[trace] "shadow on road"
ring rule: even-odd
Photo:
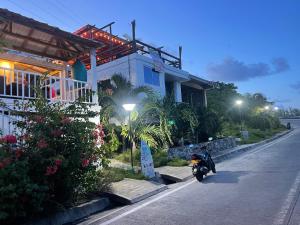
[[[247,175],[250,172],[244,171],[217,171],[217,173],[213,175],[210,174],[209,176],[205,177],[205,178],[202,182],[203,184],[214,183],[238,183],[241,176]]]

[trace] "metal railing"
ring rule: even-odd
[[[39,91],[43,97],[50,101],[73,102],[79,98],[86,103],[92,103],[92,99],[91,94],[92,93],[90,85],[86,82],[72,79],[55,76],[44,75],[42,74],[19,70],[0,67],[0,97],[4,98],[23,99],[35,99],[37,96]]]

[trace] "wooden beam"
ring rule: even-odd
[[[13,49],[20,51],[31,53],[33,54],[42,56],[54,59],[57,59],[63,61],[69,60],[73,58],[74,57],[76,56],[74,56],[69,58],[66,58],[55,55],[48,54],[43,52],[36,51],[31,49],[27,49],[14,45],[12,45]]]
[[[2,32],[6,35],[7,35],[21,39],[27,40],[33,42],[34,42],[47,46],[61,50],[75,54],[78,54],[78,52],[67,49],[62,48],[52,44],[48,43],[45,42],[38,39],[33,39],[35,38],[25,36],[20,34],[9,32],[4,30],[0,31]]]
[[[27,38],[26,40],[24,40],[23,44],[20,46],[24,48],[28,42]],[[32,33],[33,35],[34,29],[30,29],[29,34],[28,32],[28,37],[31,37]]]

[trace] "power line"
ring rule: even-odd
[[[44,21],[46,21],[45,18],[43,18],[37,14],[36,14],[32,11],[25,8],[21,6],[15,2],[14,2],[11,0],[6,0],[8,1],[17,7],[24,11],[26,11],[31,14]]]
[[[90,23],[86,20],[87,19],[81,16],[81,15],[77,13],[73,10],[74,11],[70,12],[70,7],[66,5],[65,4],[63,1],[59,0],[54,0],[57,4],[58,5],[65,9],[69,9],[67,11],[69,14],[70,15],[81,23],[83,22],[84,23],[88,24]],[[73,16],[75,15],[78,17]]]
[[[56,19],[58,22],[62,23],[68,27],[71,25],[69,24],[68,24],[62,19],[58,17],[54,14],[51,14],[53,13],[49,11],[42,8],[39,4],[31,2],[32,5],[37,8],[41,10],[43,10],[41,11],[47,14],[51,17]]]
[[[79,24],[84,23],[88,24],[88,22],[86,22],[84,18],[80,16],[81,15],[74,12],[75,11],[71,12],[70,7],[67,6],[62,3],[64,2],[57,0],[53,0],[52,4],[53,3],[54,3],[60,11],[66,13],[71,17],[72,17],[72,20]],[[81,17],[81,19],[78,18]]]

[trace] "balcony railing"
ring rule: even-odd
[[[75,80],[73,79],[54,76],[46,76],[42,74],[19,70],[0,67],[0,98],[25,99],[35,99],[37,96],[39,91],[43,97],[50,101],[73,102],[80,98],[83,102],[88,103],[92,103],[91,89],[90,85],[86,82]]]

